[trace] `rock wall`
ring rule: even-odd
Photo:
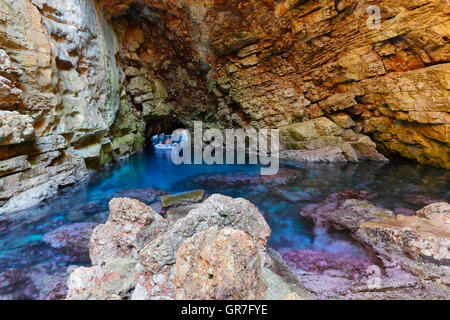
[[[125,0],[5,0],[0,3],[0,214],[32,205],[54,194],[58,188],[78,182],[87,176],[86,167],[95,168],[142,149],[146,137],[157,131],[166,131],[179,126],[191,127],[194,119],[202,120],[205,127],[277,127],[289,132],[305,123],[323,123],[329,119],[340,127],[331,134],[321,132],[312,140],[282,140],[287,157],[319,161],[386,160],[374,148],[386,154],[391,152],[428,164],[450,168],[449,38],[450,20],[448,0],[374,0],[370,1],[254,0],[181,0],[177,1]],[[369,30],[367,7],[374,4],[381,8],[381,29]]]
[[[450,138],[449,63],[449,2],[436,0],[410,1],[375,0],[369,1],[343,0],[339,1],[277,0],[231,0],[191,1],[122,0],[108,1],[100,0],[100,4],[106,16],[125,34],[140,35],[145,28],[165,30],[152,37],[124,43],[135,63],[152,65],[168,88],[168,98],[180,121],[188,124],[193,114],[214,126],[228,126],[282,127],[325,116],[337,122],[345,115],[351,116],[350,125],[346,129],[371,136],[378,143],[378,149],[386,153],[392,152],[428,164],[450,168]],[[381,8],[381,29],[370,29],[367,23],[370,16],[366,11],[372,4]]]
[[[104,18],[99,14],[95,3],[90,0],[22,0],[16,1],[4,0],[0,4],[0,213],[21,209],[35,204],[57,192],[58,188],[79,182],[88,176],[86,167],[98,168],[113,159],[132,153],[142,147],[145,124],[136,110],[122,93],[123,73],[115,58],[119,45],[115,34]]]

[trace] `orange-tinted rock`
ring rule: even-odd
[[[109,205],[111,213],[106,223],[97,227],[92,234],[91,241],[90,257],[93,265],[100,265],[105,262],[112,259],[130,257],[137,260],[141,249],[147,244],[167,229],[168,225],[167,221],[158,214],[150,207],[136,200],[127,198],[116,198],[111,200]]]
[[[265,299],[267,286],[262,276],[260,256],[257,248],[249,235],[241,231],[228,228],[220,230],[215,226],[186,240],[177,251],[174,278],[177,299],[184,300],[257,300]]]

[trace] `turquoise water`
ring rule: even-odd
[[[42,277],[65,277],[67,267],[74,265],[88,265],[88,261],[78,261],[68,254],[53,248],[42,241],[43,235],[61,226],[81,222],[106,222],[109,200],[125,189],[139,189],[152,187],[162,191],[172,193],[204,188],[208,194],[220,193],[235,197],[244,197],[250,200],[261,210],[272,229],[270,245],[276,249],[310,249],[365,256],[365,251],[344,232],[332,232],[316,229],[308,219],[299,216],[298,211],[305,205],[321,202],[332,193],[352,189],[362,189],[376,193],[375,203],[388,209],[417,210],[431,200],[450,200],[450,171],[403,161],[395,161],[388,165],[369,163],[338,165],[323,164],[307,165],[282,164],[282,168],[295,169],[299,177],[285,185],[266,186],[252,183],[225,185],[219,181],[224,176],[233,181],[233,175],[244,176],[258,176],[260,167],[251,165],[185,165],[177,166],[171,163],[169,153],[158,154],[150,148],[143,153],[104,169],[92,175],[89,181],[63,191],[58,196],[30,209],[0,217],[0,298],[36,298],[43,285]],[[207,174],[217,175],[217,183],[199,183],[196,179]]]

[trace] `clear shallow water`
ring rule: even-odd
[[[295,169],[299,176],[293,183],[271,187],[256,184],[240,184],[226,187],[223,183],[199,185],[195,179],[206,174],[255,176],[259,174],[259,167],[248,165],[224,165],[220,166],[194,165],[172,165],[169,153],[156,153],[150,148],[143,153],[123,161],[94,174],[89,181],[63,191],[56,197],[47,201],[36,207],[12,214],[0,216],[0,298],[36,298],[37,292],[44,290],[54,278],[64,278],[66,269],[71,265],[88,265],[87,261],[77,261],[72,256],[53,248],[42,241],[43,235],[61,226],[81,222],[105,222],[108,215],[108,202],[116,193],[126,189],[138,189],[151,187],[171,193],[204,188],[208,194],[220,193],[235,197],[244,197],[250,200],[261,210],[272,229],[270,245],[279,250],[290,248],[319,250],[342,254],[365,255],[365,251],[344,232],[328,232],[316,229],[308,219],[299,216],[298,210],[308,204],[321,202],[332,193],[352,189],[362,189],[376,193],[377,197],[373,202],[380,206],[390,209],[402,208],[416,210],[423,207],[429,199],[450,200],[450,171],[415,164],[411,162],[394,162],[388,165],[369,163],[338,165],[323,164],[307,165],[281,164],[283,168]]]

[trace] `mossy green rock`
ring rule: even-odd
[[[198,202],[202,200],[205,194],[205,190],[194,190],[196,191],[192,191],[178,194],[161,196],[161,202],[163,207],[165,208],[181,204],[187,204],[194,203]]]

